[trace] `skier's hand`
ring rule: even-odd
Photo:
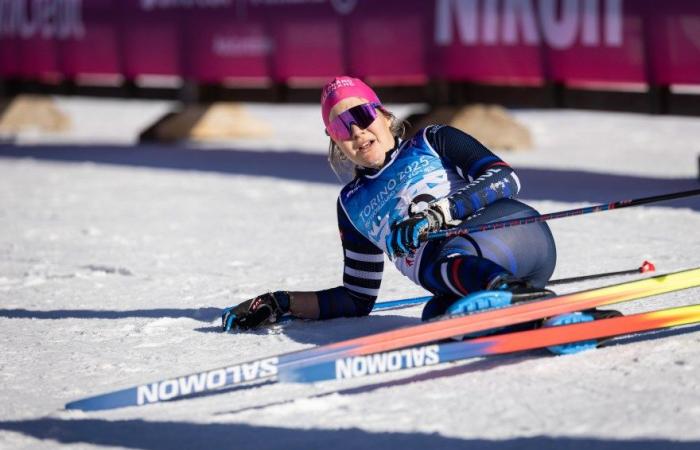
[[[222,316],[222,331],[228,331],[235,327],[244,330],[255,328],[263,324],[276,322],[278,318],[290,311],[290,296],[288,292],[284,291],[279,291],[272,293],[267,293],[245,301],[236,306],[224,309]]]
[[[447,197],[430,203],[421,211],[413,211],[415,204],[409,208],[410,214],[408,218],[393,224],[391,233],[387,236],[386,241],[389,256],[392,260],[398,256],[412,254],[421,244],[428,232],[434,231],[442,229],[446,225],[455,225],[460,222],[452,218],[450,211],[450,203]]]
[[[391,259],[408,254],[412,254],[420,245],[422,236],[432,229],[430,217],[424,213],[419,213],[401,221],[393,225],[391,233],[387,237],[387,248]]]

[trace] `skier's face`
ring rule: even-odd
[[[381,167],[384,161],[386,153],[394,147],[394,137],[390,129],[391,119],[379,111],[376,119],[367,128],[363,129],[354,124],[351,125],[350,138],[344,140],[334,139],[334,141],[345,155],[349,159],[355,164],[364,167]],[[351,97],[342,100],[332,108],[329,114],[329,121],[333,121],[337,116],[351,108],[368,102],[367,100],[357,97]]]

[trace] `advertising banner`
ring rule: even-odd
[[[552,81],[566,84],[603,83],[700,84],[700,2],[690,0],[414,0],[0,0],[0,76],[33,79],[59,76],[74,78],[87,74],[117,74],[131,80],[143,75],[171,75],[206,83],[269,82],[319,84],[337,74],[350,74],[381,84],[423,84],[429,79],[526,85]]]

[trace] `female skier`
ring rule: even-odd
[[[520,182],[513,169],[473,137],[453,127],[442,125],[429,126],[403,141],[403,124],[383,106],[374,91],[359,79],[339,76],[322,89],[321,108],[326,131],[330,138],[329,161],[336,175],[351,171],[352,180],[341,189],[337,204],[337,215],[344,255],[343,286],[313,292],[293,292],[281,291],[266,293],[225,310],[222,318],[224,331],[233,328],[248,329],[272,322],[286,314],[308,319],[322,319],[368,315],[372,309],[380,288],[385,254],[405,276],[434,294],[423,310],[423,321],[442,315],[453,302],[471,292],[492,289],[505,289],[514,292],[515,299],[544,297],[552,293],[544,288],[554,270],[556,259],[555,243],[547,224],[539,223],[482,232],[467,236],[427,242],[421,240],[426,233],[454,226],[464,222],[473,225],[537,214],[534,209],[514,199],[520,190]]]

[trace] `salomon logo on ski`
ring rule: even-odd
[[[405,368],[421,367],[438,364],[440,361],[438,351],[440,350],[438,345],[427,346],[364,356],[360,356],[341,359],[336,361],[336,378],[340,379],[344,379],[401,370]]]
[[[259,378],[277,375],[278,358],[269,358],[261,360],[209,371],[143,385],[137,388],[137,405],[158,402],[220,388],[232,384],[255,380]]]

